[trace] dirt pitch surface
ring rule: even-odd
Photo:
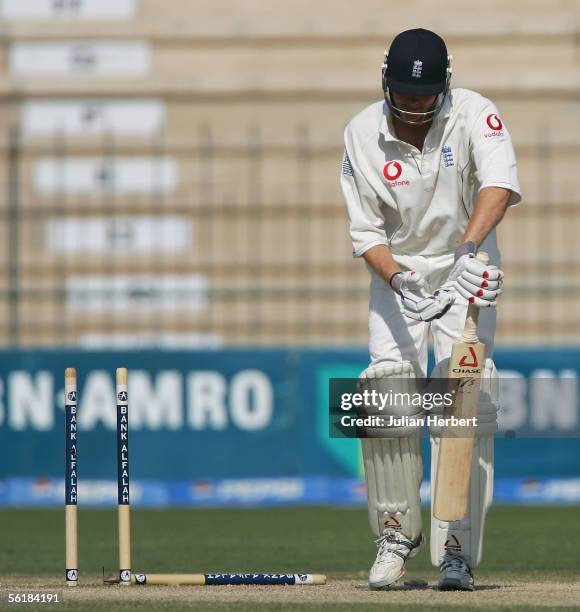
[[[132,516],[133,561],[135,570],[155,572],[275,572],[327,573],[328,585],[317,587],[145,587],[102,585],[102,568],[111,575],[118,566],[117,517],[115,510],[81,509],[79,521],[79,550],[80,586],[68,589],[64,583],[64,522],[62,509],[0,509],[0,590],[58,589],[64,598],[64,605],[8,606],[0,600],[0,610],[35,609],[91,612],[195,610],[243,612],[314,612],[365,612],[389,609],[405,612],[476,610],[525,612],[570,609],[580,610],[580,572],[578,507],[523,507],[493,506],[487,520],[484,562],[475,570],[476,592],[438,592],[434,587],[439,572],[431,564],[428,546],[408,564],[405,581],[429,581],[429,588],[397,586],[389,591],[374,592],[356,587],[364,583],[377,550],[369,534],[366,508],[301,507],[250,509],[137,509]],[[430,523],[427,508],[422,518],[428,531]],[[546,524],[558,526],[556,530],[546,532]]]
[[[1,591],[29,589],[58,589],[63,593],[64,605],[50,608],[89,610],[127,610],[136,609],[165,610],[176,609],[246,610],[259,609],[264,610],[325,609],[356,610],[395,605],[400,609],[415,609],[458,608],[520,609],[524,610],[559,608],[580,609],[580,582],[543,582],[516,580],[503,582],[483,580],[478,583],[474,592],[438,592],[432,582],[427,586],[414,586],[396,585],[387,591],[371,591],[360,581],[349,579],[329,579],[328,585],[316,587],[269,587],[265,586],[195,587],[147,587],[103,586],[96,582],[74,588],[63,588],[62,583],[30,577],[3,577]],[[2,604],[6,605],[5,593]]]

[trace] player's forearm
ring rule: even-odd
[[[488,187],[481,190],[478,195],[474,211],[463,237],[463,243],[471,241],[480,246],[488,235],[499,223],[503,218],[507,209],[510,195],[510,190],[497,187]]]
[[[384,245],[376,245],[364,253],[363,257],[372,269],[388,283],[394,274],[401,272],[401,268],[393,258],[389,248]]]

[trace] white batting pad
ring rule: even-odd
[[[423,469],[419,433],[412,437],[389,439],[361,439],[363,454],[368,501],[369,522],[371,530],[377,538],[387,527],[399,531],[412,541],[421,534],[422,527],[419,492]]]
[[[369,518],[370,529],[378,538],[387,527],[400,532],[412,541],[421,534],[422,527],[419,490],[423,474],[423,470],[419,429],[407,432],[402,436],[393,427],[389,438],[361,439],[367,489]],[[380,368],[380,372],[375,369],[371,377],[408,379],[408,389],[411,393],[416,391],[414,368],[409,361]],[[368,375],[368,369],[363,376]]]

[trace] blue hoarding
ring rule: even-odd
[[[329,377],[355,377],[366,365],[368,356],[365,350],[319,350],[269,349],[265,350],[96,352],[76,351],[0,352],[0,504],[60,503],[64,460],[64,368],[77,367],[79,382],[78,417],[80,494],[78,503],[107,504],[115,490],[115,367],[129,368],[132,494],[137,505],[250,505],[280,503],[356,503],[364,500],[358,440],[328,439],[327,400]],[[579,501],[580,465],[579,438],[573,436],[580,428],[577,381],[580,370],[580,349],[521,349],[496,349],[495,361],[502,372],[502,416],[511,437],[496,439],[496,488],[499,500]]]

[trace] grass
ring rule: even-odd
[[[136,570],[162,572],[285,572],[326,573],[331,581],[346,578],[363,583],[376,552],[367,524],[366,509],[325,508],[297,508],[216,510],[178,509],[160,511],[136,510],[132,514],[133,565]],[[503,581],[576,581],[580,573],[580,558],[577,551],[580,534],[579,509],[572,507],[526,507],[498,506],[488,514],[483,563],[476,573],[476,578]],[[19,584],[28,577],[61,588],[64,571],[64,512],[58,509],[26,510],[0,510],[2,533],[0,552],[0,584],[4,587]],[[112,574],[117,565],[116,514],[113,510],[81,510],[79,514],[79,547],[81,578],[97,584],[104,565]],[[183,602],[176,608],[173,602],[158,602],[150,609],[265,610],[288,610],[297,608],[285,603],[234,602]],[[435,580],[438,572],[431,566],[427,548],[410,564],[407,576]],[[304,602],[299,605],[299,610],[352,610],[352,604]],[[118,609],[109,602],[96,600],[81,607],[85,610]],[[120,610],[143,609],[142,603],[126,601]],[[375,604],[361,603],[356,610],[377,609]],[[426,532],[429,526],[428,515],[423,515]],[[398,609],[413,610],[416,606],[398,606]]]

